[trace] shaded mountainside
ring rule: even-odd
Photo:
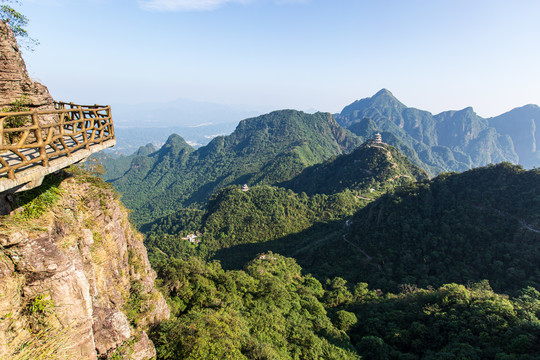
[[[340,127],[335,121],[331,114],[324,113],[308,114],[292,110],[285,110],[242,121],[231,135],[214,138],[208,145],[195,150],[178,135],[172,135],[160,150],[147,156],[138,156],[133,159],[130,169],[121,177],[112,183],[123,195],[123,200],[134,212],[133,218],[140,224],[173,212],[177,208],[204,204],[214,191],[231,184],[271,184],[287,180],[297,175],[306,167],[323,161],[333,156],[348,152],[359,145],[359,141],[354,135]]]
[[[443,174],[432,180],[412,184],[393,194],[385,195],[355,214],[346,239],[364,251],[369,257],[357,252],[354,256],[345,257],[340,266],[354,266],[357,278],[364,279],[376,286],[388,289],[394,288],[399,284],[438,285],[448,282],[464,283],[488,279],[495,290],[510,292],[526,286],[540,287],[540,268],[540,172],[536,170],[525,171],[521,167],[505,163],[497,165],[474,169],[460,174]]]
[[[540,184],[538,170],[526,171],[517,166],[504,163],[499,165],[476,169],[460,174],[444,174],[430,181],[423,181],[407,185],[393,194],[384,195],[375,201],[362,203],[349,223],[345,225],[346,216],[329,218],[324,221],[314,221],[312,226],[258,243],[257,229],[242,236],[254,240],[215,251],[213,258],[219,259],[225,268],[241,268],[243,263],[257,254],[268,250],[295,258],[304,269],[319,279],[338,276],[353,282],[364,281],[385,291],[397,291],[400,284],[415,284],[423,287],[455,282],[464,284],[487,279],[497,291],[510,293],[527,286],[539,287],[540,237]],[[233,223],[257,213],[252,211],[245,214],[243,218],[231,210],[235,217]],[[271,220],[255,216],[255,220],[264,219],[267,227],[273,227]],[[277,222],[277,229],[285,228],[282,223]]]
[[[502,131],[499,123],[504,120],[497,118],[487,120],[477,115],[471,107],[458,111],[449,111],[434,115],[429,112],[407,107],[396,99],[388,90],[384,89],[370,98],[359,100],[344,108],[342,112],[335,117],[338,123],[364,139],[369,138],[376,132],[382,132],[384,141],[398,148],[416,164],[434,175],[446,171],[462,171],[475,167],[504,161],[519,162],[527,166],[540,165],[540,162],[531,162],[532,150],[520,151],[514,148],[521,141],[517,133],[530,133],[531,127],[529,117],[517,112],[512,113],[512,122],[519,123],[519,131]]]
[[[531,360],[538,359],[540,355],[540,325],[538,321],[540,314],[540,293],[532,288],[523,289],[518,297],[514,298],[494,293],[487,281],[465,285],[447,284],[437,289],[423,290],[405,287],[400,295],[381,298],[369,298],[369,293],[362,296],[368,300],[359,301],[345,307],[349,311],[353,311],[361,322],[351,330],[350,334],[352,342],[364,359],[422,359],[426,360],[447,359],[510,359]]]
[[[154,286],[156,273],[151,269],[141,235],[133,230],[128,219],[128,214],[109,185],[102,180],[74,170],[74,176],[65,177],[64,173],[47,177],[43,185],[30,191],[14,194],[16,209],[13,215],[0,217],[0,357],[12,359],[97,359],[152,359],[156,351],[144,331],[169,317],[169,309],[164,299]]]

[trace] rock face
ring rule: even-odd
[[[169,318],[169,309],[163,297],[154,287],[155,272],[151,269],[141,235],[133,230],[128,220],[128,214],[105,183],[78,175],[55,181],[60,198],[38,217],[31,219],[24,212],[0,219],[0,333],[0,358],[12,358],[19,351],[28,351],[27,358],[33,358],[35,354],[49,351],[49,359],[95,359],[100,358],[149,359],[155,356],[155,350],[145,331],[150,326]],[[32,206],[27,203],[21,208]]]
[[[6,23],[0,21],[0,109],[23,97],[26,97],[27,102],[32,108],[49,109],[53,109],[53,99],[49,93],[48,88],[37,82],[32,81],[27,72],[25,63],[22,57],[12,30]]]

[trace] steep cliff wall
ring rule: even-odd
[[[24,96],[29,106],[42,109],[52,109],[53,99],[49,93],[48,89],[43,85],[30,79],[25,64],[13,33],[10,27],[5,23],[0,20],[0,108],[10,104],[15,101],[19,100]]]
[[[141,235],[131,228],[127,212],[108,185],[100,180],[74,169],[71,173],[48,177],[42,186],[31,191],[13,195],[19,208],[10,215],[0,218],[0,358],[35,359],[90,359],[103,358],[148,359],[155,356],[155,350],[145,333],[148,327],[169,317],[169,309],[163,297],[154,287],[155,272],[151,269]]]

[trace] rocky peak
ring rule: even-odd
[[[48,88],[37,82],[32,81],[29,76],[23,59],[12,30],[7,23],[0,21],[0,108],[10,104],[24,96],[31,107],[48,109],[52,109],[53,99],[49,93]]]

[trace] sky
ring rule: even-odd
[[[292,108],[307,111],[319,110],[335,113],[355,100],[371,96],[384,87],[406,105],[436,113],[472,106],[480,116],[491,117],[529,103],[540,104],[540,1],[534,0],[164,0],[23,0],[18,10],[29,18],[28,32],[41,43],[32,51],[23,52],[31,77],[46,84],[55,99],[87,104],[131,104],[173,101],[180,98],[207,102],[277,109]]]

